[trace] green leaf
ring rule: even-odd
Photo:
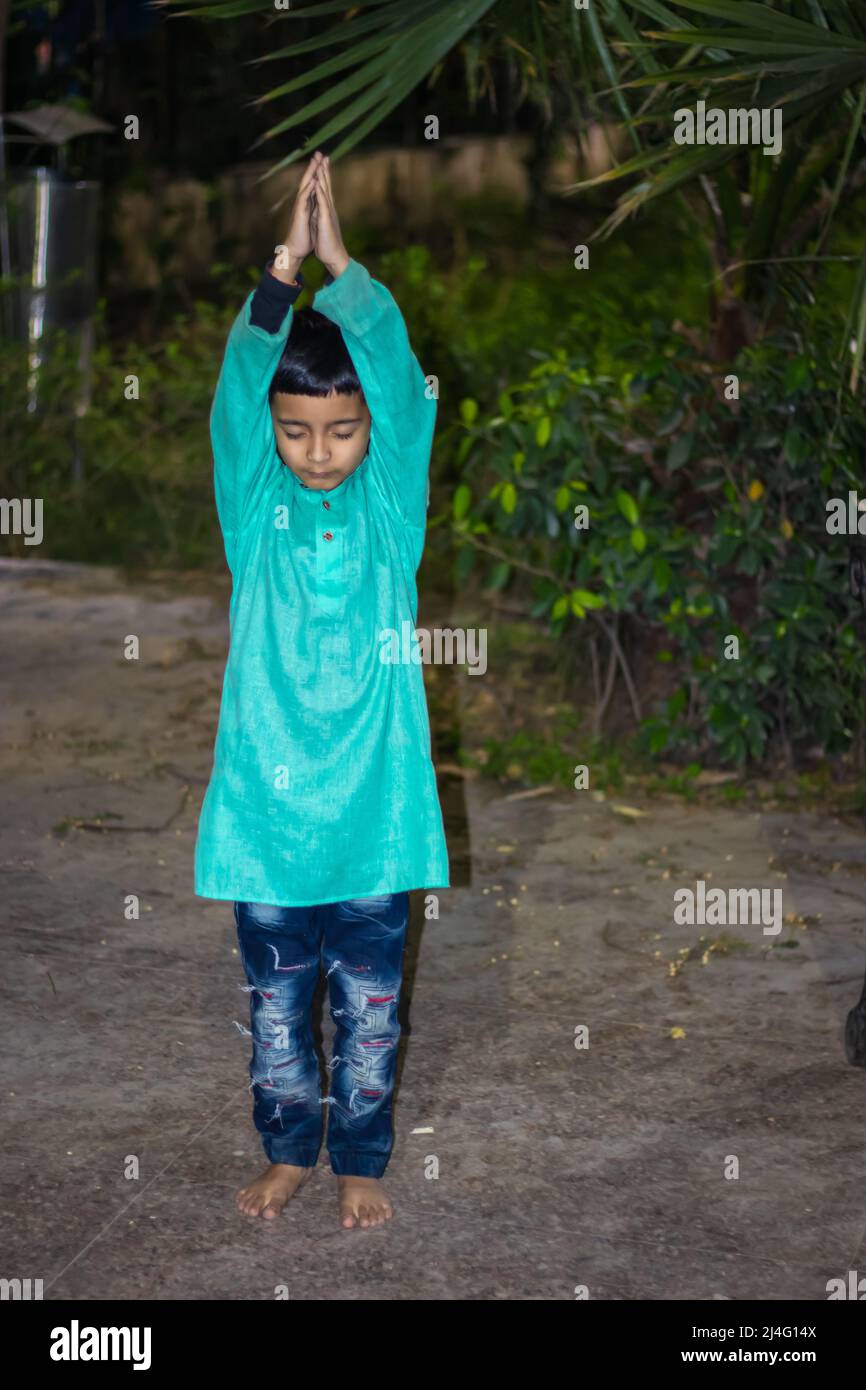
[[[536,442],[539,447],[545,447],[551,438],[552,422],[550,416],[544,416],[540,421],[536,430]]]
[[[455,492],[453,502],[453,513],[455,520],[461,520],[468,512],[471,504],[472,496],[470,488],[465,484],[460,484]]]
[[[600,609],[606,607],[606,601],[603,597],[585,589],[575,589],[571,595],[572,607],[576,604],[582,608],[595,609]]]
[[[517,504],[517,490],[513,483],[508,482],[503,486],[500,498],[501,504],[506,513],[511,514],[515,511]]]
[[[789,363],[785,372],[783,389],[786,395],[791,395],[800,389],[810,378],[810,365],[806,357],[797,357]]]
[[[651,753],[658,753],[664,751],[667,747],[669,735],[667,730],[663,728],[657,728],[652,731],[649,741],[649,748]]]
[[[629,493],[622,489],[618,489],[615,496],[616,503],[621,513],[627,522],[634,527],[637,523],[639,518],[639,513],[637,505],[634,499]]]
[[[467,426],[471,426],[476,420],[478,413],[478,404],[474,399],[468,398],[462,401],[460,405],[460,411],[461,417]]]
[[[667,711],[672,716],[676,716],[683,712],[686,706],[687,698],[685,690],[680,686],[667,701]]]
[[[657,592],[660,596],[665,593],[669,586],[673,577],[673,573],[670,565],[666,559],[662,556],[656,556],[653,562],[653,577]]]
[[[456,576],[459,583],[467,580],[475,562],[477,552],[471,545],[465,544],[461,548],[457,556],[456,565]]]
[[[639,528],[634,528],[631,532],[630,537],[631,543],[634,549],[639,553],[643,553],[646,547],[647,539],[644,531]]]
[[[474,445],[475,441],[472,436],[466,435],[459,443],[456,455],[456,461],[458,465],[462,465],[466,460]]]
[[[792,424],[787,430],[784,443],[784,453],[787,460],[792,466],[797,467],[810,461],[813,456],[813,445],[808,436],[801,432]]]
[[[569,611],[570,605],[570,599],[566,596],[562,594],[555,602],[551,611],[551,617],[556,620],[562,618]]]

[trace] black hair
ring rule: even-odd
[[[293,314],[290,334],[269,388],[269,400],[277,393],[322,397],[327,397],[333,392],[339,395],[350,395],[363,390],[338,325],[311,307],[304,307]]]

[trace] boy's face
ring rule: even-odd
[[[371,415],[361,393],[320,397],[276,393],[271,400],[271,411],[278,454],[287,467],[310,489],[328,491],[336,487],[359,466],[368,448],[371,428]]]

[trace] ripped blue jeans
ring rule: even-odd
[[[253,1049],[249,1071],[254,1099],[253,1118],[269,1162],[315,1167],[322,1141],[322,1105],[328,1105],[327,1149],[334,1174],[379,1177],[385,1172],[393,1144],[391,1107],[400,1029],[397,1015],[409,905],[408,892],[306,907],[287,907],[238,902],[234,906],[238,941],[250,998],[250,1020]],[[325,966],[331,1016],[336,1026],[329,1096],[323,1100],[311,1023],[311,1007],[321,964]]]

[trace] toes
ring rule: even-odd
[[[378,1226],[393,1216],[393,1208],[385,1195],[367,1190],[364,1201],[358,1200],[361,1193],[350,1190],[340,1201],[340,1225],[347,1229],[356,1226],[366,1229]]]

